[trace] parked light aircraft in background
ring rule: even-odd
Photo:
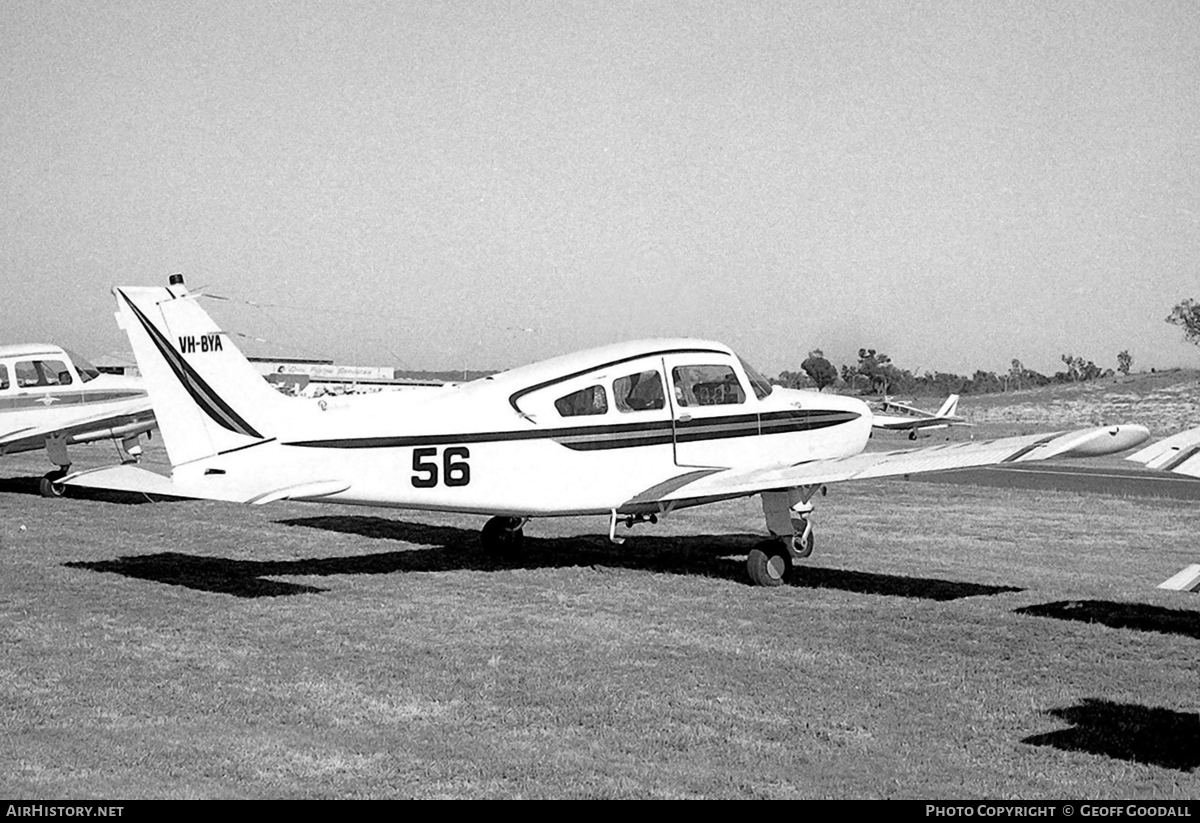
[[[155,428],[155,419],[147,392],[138,379],[100,373],[84,359],[62,348],[42,344],[0,345],[0,456],[45,448],[51,462],[60,467],[44,476],[39,487],[43,495],[60,496],[64,490],[57,481],[69,471],[68,445],[110,439],[118,444],[123,462],[134,462],[140,451],[137,438]]]
[[[1177,434],[1154,443],[1130,455],[1125,459],[1144,464],[1149,468],[1200,478],[1200,426]]]
[[[885,397],[882,407],[883,414],[873,413],[872,424],[874,428],[892,431],[909,431],[909,439],[916,440],[919,430],[945,428],[951,425],[969,425],[965,419],[956,415],[956,410],[959,399],[959,394],[951,394],[937,412],[927,412],[909,405],[895,401]]]
[[[770,537],[748,553],[748,572],[756,584],[778,585],[797,559],[812,553],[811,499],[829,483],[979,465],[1114,453],[1142,443],[1149,435],[1142,426],[1115,426],[891,452],[864,453],[873,420],[870,409],[859,399],[773,387],[730,349],[718,343],[688,339],[656,340],[612,345],[563,356],[437,391],[385,393],[317,399],[284,397],[265,382],[175,276],[168,288],[117,288],[118,318],[128,336],[151,397],[172,469],[170,478],[128,464],[78,473],[63,481],[83,486],[258,504],[287,499],[492,515],[480,533],[483,547],[504,552],[519,548],[528,519],[543,516],[595,514],[608,516],[611,541],[619,523],[651,522],[686,507],[759,493]]]

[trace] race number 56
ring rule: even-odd
[[[412,486],[419,488],[435,488],[440,482],[449,487],[466,486],[470,481],[470,469],[467,460],[470,455],[467,447],[451,447],[443,450],[440,463],[437,458],[439,450],[435,447],[414,448],[412,466],[413,471]]]

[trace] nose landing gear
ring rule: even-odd
[[[52,498],[58,498],[63,497],[66,491],[66,487],[58,481],[68,473],[70,467],[69,464],[58,469],[49,472],[40,479],[39,484],[39,492],[43,497]]]
[[[811,555],[815,544],[814,532],[810,517],[814,507],[810,499],[819,491],[824,492],[825,486],[805,486],[774,492],[765,492],[761,494],[764,513],[771,538],[760,543],[751,550],[747,559],[747,571],[755,585],[778,586],[784,583],[795,561]]]

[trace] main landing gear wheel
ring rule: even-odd
[[[485,550],[507,558],[519,554],[523,544],[523,531],[524,519],[515,517],[497,516],[488,520],[481,531],[480,536],[481,547]]]
[[[781,540],[767,540],[760,543],[750,551],[747,561],[747,568],[750,578],[756,585],[767,586],[778,586],[783,584],[792,566],[792,560],[788,549]]]
[[[59,498],[63,497],[66,491],[66,487],[61,483],[57,482],[68,473],[65,469],[59,469],[47,473],[39,482],[39,491],[42,496],[49,498]]]

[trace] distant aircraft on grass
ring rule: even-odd
[[[1145,427],[1124,425],[891,452],[863,453],[872,427],[872,412],[858,399],[773,387],[726,346],[701,340],[675,339],[621,343],[554,358],[434,392],[402,392],[320,399],[286,397],[269,387],[175,275],[168,288],[115,288],[120,318],[149,389],[172,470],[170,478],[129,465],[76,473],[64,482],[90,487],[259,504],[285,499],[492,515],[480,533],[483,547],[500,553],[519,550],[525,524],[533,517],[594,514],[607,516],[609,539],[618,544],[617,525],[651,522],[686,507],[759,494],[770,538],[749,551],[748,574],[759,585],[779,585],[797,558],[807,557],[813,549],[812,497],[833,482],[1065,456],[1097,456],[1129,449],[1149,437]]]
[[[43,495],[55,497],[64,493],[59,480],[68,473],[71,463],[67,445],[110,439],[117,443],[122,462],[135,462],[141,450],[137,439],[155,428],[155,419],[147,392],[138,379],[101,373],[81,357],[63,348],[42,344],[0,345],[0,455],[45,449],[51,462],[60,467],[41,478],[40,489]]]
[[[883,414],[873,413],[872,424],[874,428],[891,431],[907,431],[910,439],[916,439],[920,430],[945,428],[951,425],[970,425],[965,419],[956,415],[956,411],[959,398],[959,394],[951,394],[937,412],[928,412],[885,397],[882,407]]]

